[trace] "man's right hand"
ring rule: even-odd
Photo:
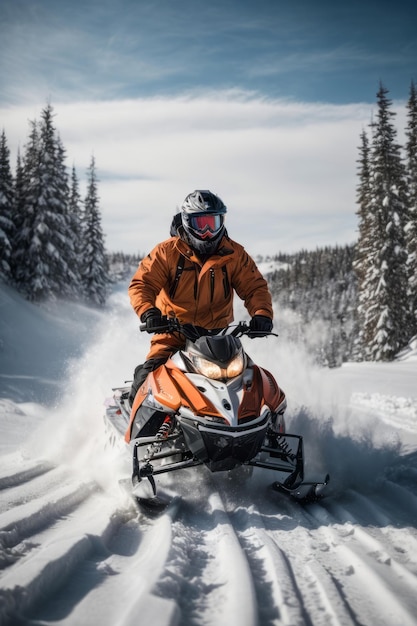
[[[163,317],[161,312],[158,308],[154,307],[149,309],[142,314],[141,320],[146,326],[145,330],[149,333],[154,333],[158,331],[162,331],[166,328],[167,324],[167,319]]]
[[[262,337],[266,336],[272,333],[273,324],[272,319],[266,316],[260,315],[254,315],[250,322],[250,330],[248,334],[249,338]]]

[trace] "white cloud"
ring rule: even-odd
[[[229,208],[227,223],[230,235],[244,244],[252,254],[268,254],[326,245],[350,243],[356,239],[355,193],[359,135],[371,120],[371,107],[367,105],[346,105],[308,104],[266,99],[240,92],[223,92],[215,94],[197,94],[173,98],[153,98],[104,102],[54,103],[56,124],[67,151],[69,165],[75,164],[80,177],[84,175],[93,152],[98,170],[103,225],[109,249],[146,252],[156,243],[167,236],[172,215],[187,193],[197,188],[208,188],[220,195]],[[44,103],[36,108],[17,107],[0,109],[0,116],[14,157],[18,146],[27,141],[27,119],[38,118]]]

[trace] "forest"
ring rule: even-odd
[[[356,360],[360,358],[355,340],[358,333],[358,322],[356,313],[357,299],[357,279],[353,266],[356,250],[356,245],[319,248],[314,251],[303,251],[290,255],[277,255],[274,259],[280,268],[267,276],[275,305],[277,319],[276,327],[279,334],[295,342],[301,342],[306,345],[319,363],[333,368],[348,360]]]
[[[48,103],[41,113],[40,120],[30,121],[30,133],[22,156],[19,150],[14,176],[10,162],[10,153],[4,128],[0,140],[0,277],[18,290],[29,300],[35,302],[61,297],[75,299],[99,306],[105,303],[110,280],[100,213],[95,160],[93,156],[87,174],[87,190],[85,199],[80,197],[78,177],[74,166],[69,174],[65,164],[66,152],[54,123],[53,107]]]

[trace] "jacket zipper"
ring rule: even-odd
[[[210,299],[212,303],[214,295],[215,277],[215,273],[213,268],[210,268],[209,273],[210,271]]]
[[[225,265],[222,266],[223,275],[223,279],[224,295],[226,300],[229,297],[230,293],[230,285],[228,277],[227,270]]]
[[[195,273],[194,292],[194,299],[197,300],[198,292],[198,287],[199,271],[198,267],[194,262]]]

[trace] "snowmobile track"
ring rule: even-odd
[[[0,490],[6,489],[24,484],[36,477],[41,476],[53,469],[53,465],[46,462],[38,462],[40,463],[30,464],[24,469],[18,472],[7,475],[0,476]]]

